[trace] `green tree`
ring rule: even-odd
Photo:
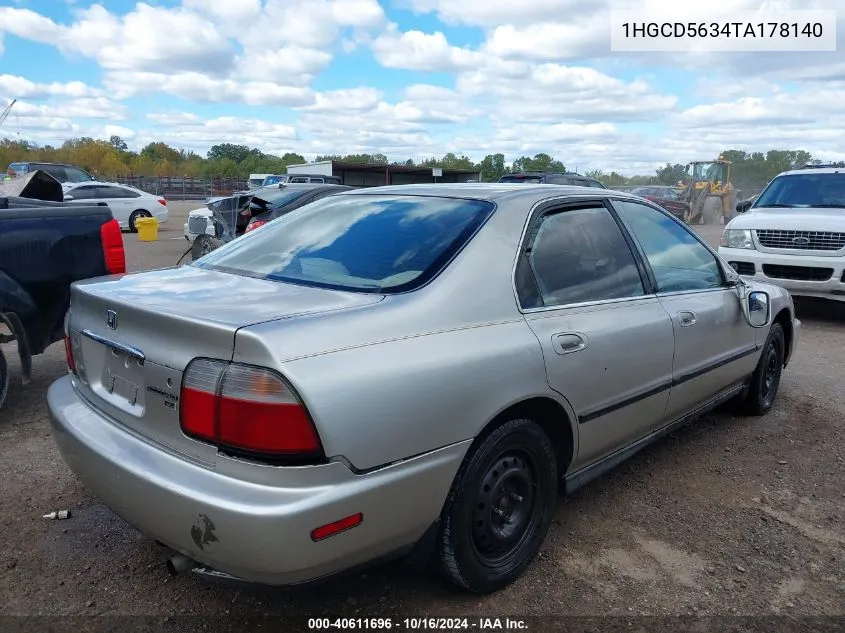
[[[207,153],[207,158],[210,160],[228,159],[236,163],[242,163],[248,157],[252,155],[259,157],[263,157],[263,153],[256,148],[251,148],[245,145],[239,145],[227,143],[223,143],[212,146]]]
[[[527,171],[541,171],[562,172],[566,171],[565,165],[560,161],[555,159],[549,155],[544,153],[538,153],[533,158],[525,156],[519,158],[513,162],[512,171],[516,172]]]
[[[488,182],[497,182],[504,174],[509,171],[505,163],[505,155],[500,153],[486,155],[479,164],[477,168],[481,171],[483,181]]]

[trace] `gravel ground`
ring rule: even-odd
[[[775,411],[762,419],[713,414],[655,444],[609,474],[562,501],[540,558],[516,584],[494,595],[480,598],[454,593],[434,576],[409,572],[398,563],[312,589],[271,591],[206,583],[191,575],[169,578],[165,569],[166,551],[127,526],[78,483],[60,457],[51,437],[44,398],[47,385],[66,371],[61,343],[34,360],[33,381],[26,387],[16,383],[20,369],[12,362],[13,377],[7,404],[0,414],[0,529],[4,546],[0,552],[0,615],[150,615],[257,616],[282,613],[306,630],[306,617],[323,615],[365,617],[529,615],[608,616],[672,615],[845,616],[845,472],[843,436],[845,357],[845,307],[803,302],[797,306],[804,325],[803,341],[783,380]],[[171,203],[171,219],[155,243],[139,243],[135,235],[125,235],[129,271],[173,266],[188,246],[181,234],[185,213],[199,204]],[[72,509],[70,521],[47,521],[41,515],[57,509]],[[712,244],[718,239],[719,227],[703,227],[702,233]],[[185,621],[175,629],[195,630]],[[834,629],[845,620],[827,621]]]

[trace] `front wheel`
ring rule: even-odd
[[[746,393],[739,404],[739,412],[747,415],[756,416],[764,415],[772,408],[778,392],[784,364],[785,344],[785,338],[782,326],[778,323],[773,322],[759,361],[751,380]]]
[[[557,497],[558,473],[554,448],[547,434],[535,422],[525,419],[514,419],[503,424],[490,433],[465,461],[456,477],[441,516],[441,527],[437,545],[437,559],[442,572],[448,579],[460,587],[475,593],[487,593],[500,589],[517,579],[535,558],[543,542],[551,522]]]
[[[223,245],[223,242],[217,238],[206,234],[201,234],[195,238],[191,248],[191,258],[193,262]]]

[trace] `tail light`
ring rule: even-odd
[[[209,359],[194,359],[185,370],[180,399],[180,425],[186,435],[218,446],[259,456],[303,460],[319,460],[325,457],[316,430],[304,405],[288,383],[277,373],[268,369]]]
[[[121,274],[126,272],[126,265],[122,234],[119,224],[114,218],[102,225],[100,231],[106,269],[111,274]]]
[[[166,199],[164,198],[159,198],[158,201],[160,205],[166,206]]]
[[[255,220],[257,221],[252,221],[246,226],[245,232],[249,232],[258,228],[268,223],[268,220]]]
[[[71,373],[76,373],[76,370],[73,352],[71,340],[69,335],[65,333],[64,340],[68,371]]]

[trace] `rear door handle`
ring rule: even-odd
[[[585,336],[578,333],[561,333],[552,336],[553,349],[559,354],[565,354],[580,351],[586,347],[587,341]]]
[[[682,311],[678,313],[680,325],[683,327],[693,326],[696,322],[696,316],[694,312],[688,311]]]

